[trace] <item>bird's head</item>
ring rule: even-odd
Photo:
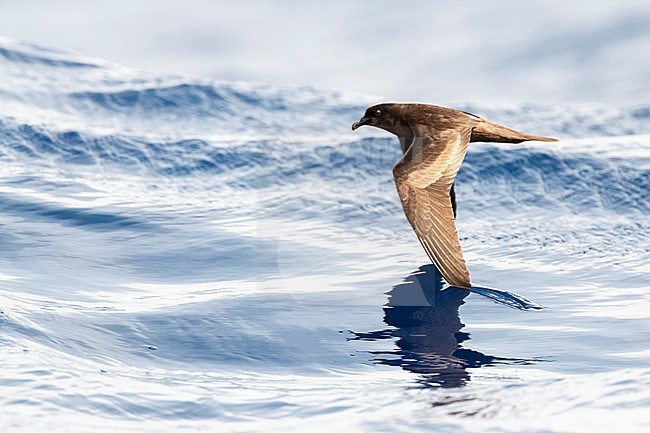
[[[382,129],[399,136],[403,134],[404,127],[408,127],[408,123],[404,120],[402,111],[402,104],[380,104],[371,106],[367,109],[363,117],[352,125],[352,129],[353,131],[360,127],[365,125],[372,126]]]

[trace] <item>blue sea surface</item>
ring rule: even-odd
[[[650,106],[614,107],[485,106],[471,103],[458,107],[525,132],[560,137],[560,143],[472,144],[457,180],[458,227],[472,277],[479,287],[470,292],[447,286],[428,260],[404,216],[392,180],[391,167],[401,154],[396,140],[380,131],[349,131],[372,98],[350,92],[244,83],[224,83],[169,74],[146,73],[56,50],[3,39],[0,43],[0,374],[0,431],[123,432],[165,431],[276,432],[340,431],[361,432],[641,432],[650,430]]]

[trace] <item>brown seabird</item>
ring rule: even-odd
[[[362,118],[352,125],[352,131],[363,125],[374,126],[396,135],[399,139],[403,155],[392,169],[397,189],[406,216],[427,254],[449,284],[458,287],[467,288],[471,287],[470,275],[463,255],[455,222],[456,208],[454,181],[465,156],[470,142],[488,142],[519,143],[525,141],[557,141],[556,139],[525,134],[509,128],[493,123],[467,112],[428,104],[412,104],[386,103],[369,107]]]

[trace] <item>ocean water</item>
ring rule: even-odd
[[[523,309],[497,302],[481,288],[471,293],[445,285],[421,249],[400,208],[390,169],[400,154],[396,140],[376,130],[352,132],[349,127],[375,99],[365,95],[303,87],[285,88],[253,83],[225,83],[168,74],[145,73],[62,51],[1,39],[0,54],[0,431],[86,432],[201,431],[325,431],[338,428],[356,432],[641,432],[650,430],[650,272],[648,257],[650,225],[650,104],[625,107],[464,104],[462,108],[517,129],[561,138],[561,142],[512,145],[472,144],[457,181],[459,229],[472,277],[479,285],[515,293],[545,308]]]

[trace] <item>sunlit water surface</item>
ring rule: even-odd
[[[650,318],[648,253],[650,170],[650,105],[624,108],[465,105],[461,108],[528,132],[561,137],[561,142],[508,145],[472,144],[458,179],[459,229],[473,279],[482,286],[511,291],[545,307],[540,310],[510,308],[483,295],[445,286],[428,261],[402,213],[389,170],[400,154],[396,140],[373,130],[350,132],[349,126],[372,100],[362,95],[313,89],[205,81],[177,76],[148,74],[4,39],[0,44],[0,321],[0,430],[5,431],[314,431],[559,432],[641,432],[650,427]]]

